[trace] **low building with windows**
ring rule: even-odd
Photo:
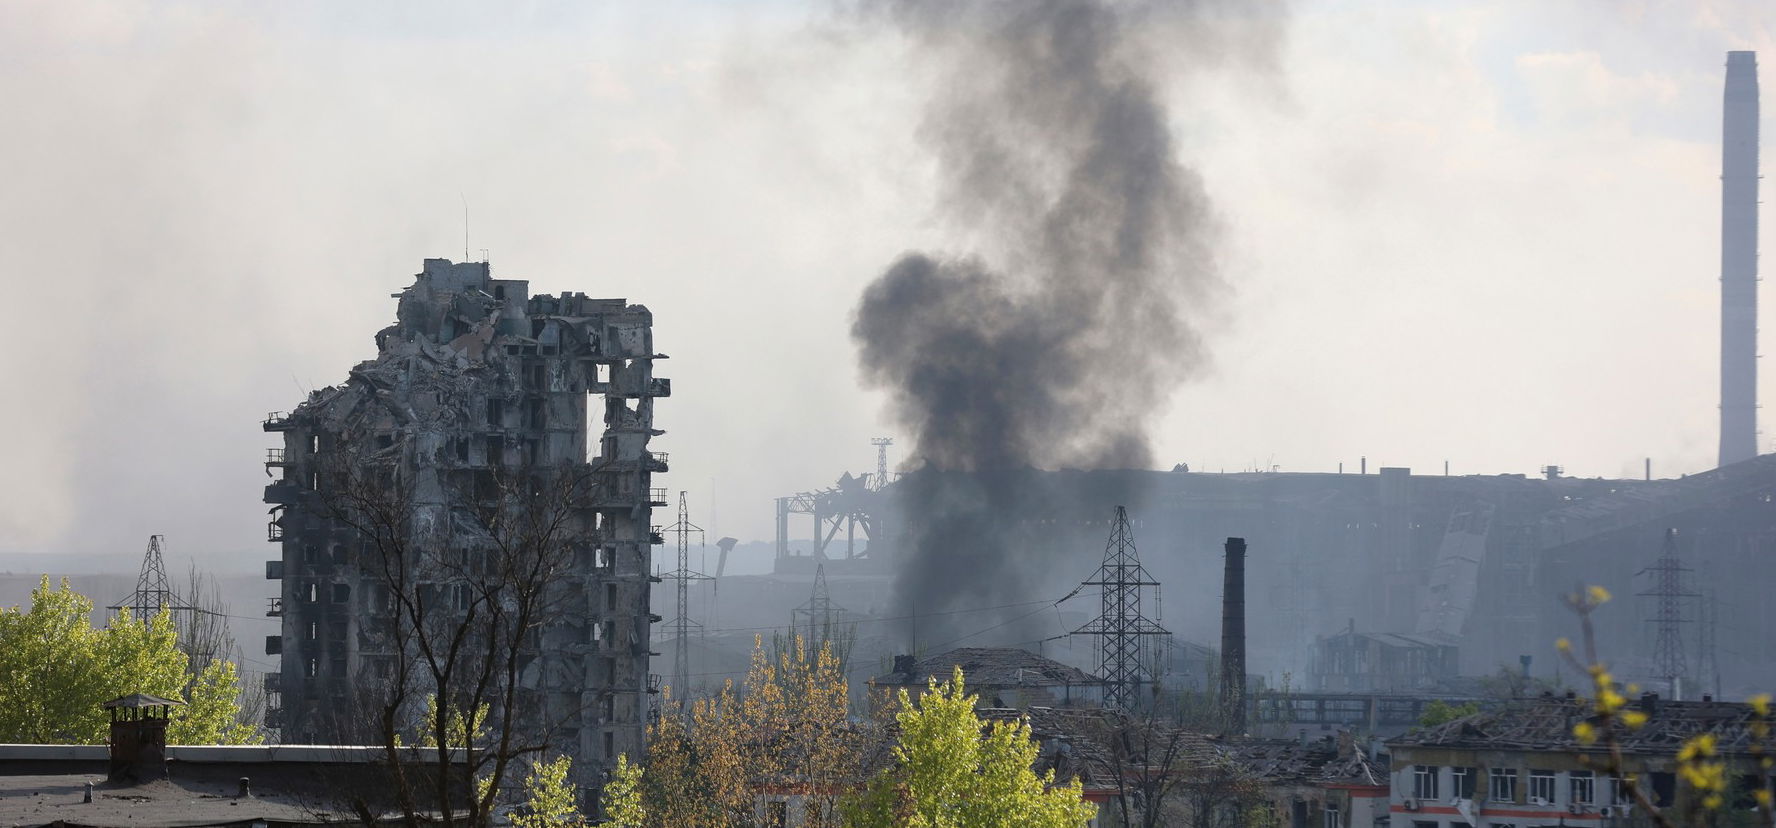
[[[1343,731],[1318,739],[1239,740],[1228,742],[1224,747],[1261,785],[1276,817],[1274,824],[1288,828],[1375,828],[1386,823],[1390,790],[1388,769],[1390,757],[1375,743],[1360,745],[1350,731]]]
[[[1649,693],[1628,707],[1647,716],[1646,724],[1634,730],[1611,724],[1622,758],[1619,766],[1613,766],[1604,739],[1582,744],[1573,734],[1576,725],[1600,726],[1590,702],[1570,695],[1519,701],[1387,741],[1392,760],[1389,799],[1390,828],[1540,828],[1550,826],[1613,828],[1651,824],[1625,788],[1618,773],[1635,775],[1647,796],[1661,808],[1686,807],[1692,794],[1679,783],[1677,754],[1686,741],[1700,734],[1712,734],[1729,769],[1728,808],[1751,808],[1753,793],[1761,783],[1750,749],[1752,709],[1746,704],[1711,701],[1672,702]]]

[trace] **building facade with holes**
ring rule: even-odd
[[[650,673],[649,547],[661,542],[651,509],[666,502],[650,478],[666,470],[666,455],[651,450],[654,400],[670,395],[670,381],[656,377],[650,312],[643,306],[578,294],[530,295],[527,281],[493,278],[488,263],[427,259],[412,285],[397,294],[396,322],[375,335],[377,356],[352,368],[344,383],[312,392],[292,412],[269,415],[263,428],[282,441],[267,454],[268,538],[276,548],[265,574],[280,585],[267,614],[282,618],[282,633],[266,640],[266,654],[281,656],[281,669],[265,676],[270,703],[268,722],[286,743],[358,742],[376,691],[400,674],[399,651],[387,635],[404,588],[431,605],[441,624],[473,604],[498,540],[484,508],[518,492],[535,500],[563,480],[575,487],[546,542],[562,556],[548,571],[550,619],[525,638],[521,675],[525,709],[546,724],[552,746],[573,757],[575,770],[590,781],[620,753],[638,755],[659,682]],[[413,567],[423,584],[392,583],[374,533],[347,513],[380,505],[411,519],[411,535],[391,543],[412,556],[458,556],[460,566]],[[603,423],[595,440],[588,434],[591,416]],[[501,520],[518,523],[508,508]]]
[[[1389,828],[1538,828],[1542,826],[1636,826],[1653,824],[1616,772],[1635,775],[1650,802],[1662,809],[1684,809],[1694,804],[1694,793],[1681,784],[1676,757],[1684,742],[1702,733],[1713,734],[1728,764],[1728,807],[1742,812],[1752,806],[1752,793],[1762,783],[1750,751],[1749,705],[1714,701],[1672,702],[1650,694],[1630,703],[1629,709],[1647,714],[1647,724],[1634,730],[1613,724],[1614,738],[1622,750],[1621,766],[1613,767],[1603,740],[1583,744],[1572,734],[1575,724],[1601,725],[1587,700],[1569,696],[1519,700],[1493,709],[1387,741],[1391,757]]]

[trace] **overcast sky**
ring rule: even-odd
[[[932,163],[915,136],[931,75],[904,42],[815,3],[108,3],[0,0],[0,95],[11,111],[1,135],[0,240],[16,331],[0,355],[6,405],[0,407],[0,569],[55,569],[75,556],[114,554],[129,568],[152,532],[169,535],[169,555],[224,569],[253,569],[276,550],[264,541],[262,420],[374,355],[373,338],[425,257],[462,258],[465,199],[473,258],[485,247],[497,276],[648,304],[675,395],[657,408],[674,470],[659,484],[689,491],[704,527],[748,540],[770,537],[773,498],[874,466],[869,437],[897,434],[875,393],[861,389],[847,326],[861,289],[904,249],[960,249],[933,217]],[[1176,389],[1155,441],[1162,467],[1312,471],[1399,464],[1426,473],[1528,473],[1553,462],[1580,476],[1639,476],[1644,456],[1662,477],[1712,468],[1717,440],[1719,133],[1724,51],[1751,48],[1776,62],[1776,31],[1766,2],[1525,2],[1303,2],[1290,9],[1270,58],[1179,79],[1167,90],[1181,161],[1200,172],[1224,225],[1227,297],[1209,310],[1210,369]],[[1247,23],[1219,14],[1231,49]]]

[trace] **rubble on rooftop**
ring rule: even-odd
[[[1574,725],[1583,722],[1600,723],[1589,699],[1553,695],[1508,703],[1479,713],[1389,740],[1390,745],[1426,748],[1517,749],[1584,753],[1604,750],[1600,743],[1582,744],[1573,734]],[[1647,714],[1646,722],[1638,728],[1627,728],[1618,721],[1612,726],[1615,741],[1626,754],[1674,755],[1687,740],[1704,733],[1713,735],[1722,754],[1742,754],[1751,750],[1754,710],[1750,705],[1736,702],[1665,700],[1651,693],[1629,703],[1629,709]]]

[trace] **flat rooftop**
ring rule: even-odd
[[[358,823],[346,800],[353,791],[378,802],[386,798],[387,781],[381,767],[381,748],[358,746],[273,745],[265,746],[169,746],[168,779],[139,784],[113,784],[107,781],[108,747],[101,745],[0,745],[0,826],[87,826],[91,828],[223,826],[285,828]],[[241,778],[250,779],[251,796],[239,796]],[[93,785],[93,802],[84,801],[87,784]]]
[[[239,776],[205,768],[203,773],[179,772],[180,779],[117,787],[106,782],[104,772],[44,774],[0,774],[0,826],[44,826],[58,824],[89,826],[188,826],[247,825],[258,821],[270,826],[316,825],[350,820],[350,815],[326,810],[330,805],[282,792],[274,779],[253,779],[254,796],[243,798],[237,797]],[[92,803],[84,802],[85,787],[90,781],[94,786]]]

